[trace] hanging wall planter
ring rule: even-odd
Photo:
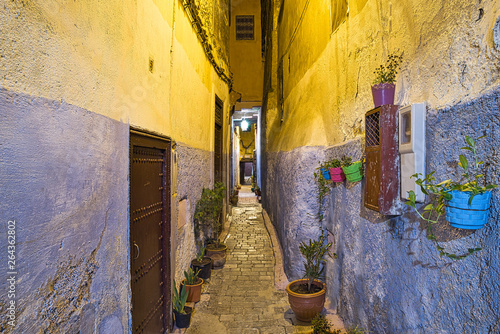
[[[362,167],[362,163],[361,161],[357,161],[347,166],[342,166],[342,169],[346,177],[349,182],[357,182],[361,180],[363,176]]]
[[[322,175],[325,180],[329,180],[331,179],[330,176],[328,168],[324,167],[321,167],[320,170]]]
[[[341,167],[337,167],[333,168],[329,168],[330,175],[333,182],[343,182],[345,179],[345,175]]]
[[[465,192],[454,190],[449,193],[453,196],[447,203],[446,210],[446,218],[453,227],[464,229],[480,229],[487,223],[489,216],[489,210],[492,192],[488,191],[484,193],[475,195],[472,200],[471,204],[469,206],[469,201],[471,194],[470,192]]]

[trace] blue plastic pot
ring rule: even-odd
[[[325,180],[329,180],[331,179],[328,168],[320,168],[321,174],[322,172],[323,177]]]
[[[491,199],[491,191],[488,191],[482,194],[475,195],[472,201],[471,205],[469,205],[469,201],[471,194],[470,192],[463,192],[455,190],[450,192],[453,197],[447,202],[446,211],[446,218],[453,227],[464,229],[480,229],[487,223],[489,216],[489,210]]]

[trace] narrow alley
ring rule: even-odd
[[[286,276],[280,273],[281,262],[276,262],[274,252],[279,252],[279,247],[273,246],[270,233],[274,233],[269,222],[265,224],[261,205],[257,201],[257,196],[250,190],[250,186],[242,186],[239,195],[239,205],[233,208],[231,224],[224,243],[228,246],[226,264],[221,268],[213,270],[210,283],[204,285],[201,301],[197,304],[193,314],[190,327],[184,331],[178,329],[173,333],[200,334],[212,333],[217,334],[277,334],[312,333],[311,324],[302,322],[296,319],[289,306],[287,294],[283,289],[276,289],[276,285],[285,286]],[[335,315],[331,314],[327,318],[335,323],[337,328],[341,328],[341,322]]]
[[[310,334],[315,326],[320,334],[495,334],[500,333],[500,72],[500,0],[14,0],[3,0],[0,9],[0,332],[8,334],[57,333],[106,334]]]

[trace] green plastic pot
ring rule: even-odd
[[[362,169],[362,162],[360,161],[356,161],[358,162],[355,162],[351,165],[347,167],[342,167],[342,169],[346,177],[349,182],[357,182],[361,180],[363,176]]]

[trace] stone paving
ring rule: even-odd
[[[310,324],[298,322],[290,309],[286,292],[275,288],[275,260],[272,243],[264,222],[261,206],[256,201],[252,204],[245,203],[233,208],[231,224],[225,242],[228,247],[227,260],[223,268],[212,270],[212,277],[209,283],[204,284],[201,301],[196,304],[190,327],[182,330],[176,328],[173,333],[202,334],[272,334],[313,333]],[[247,197],[247,191],[244,187],[240,197]]]

